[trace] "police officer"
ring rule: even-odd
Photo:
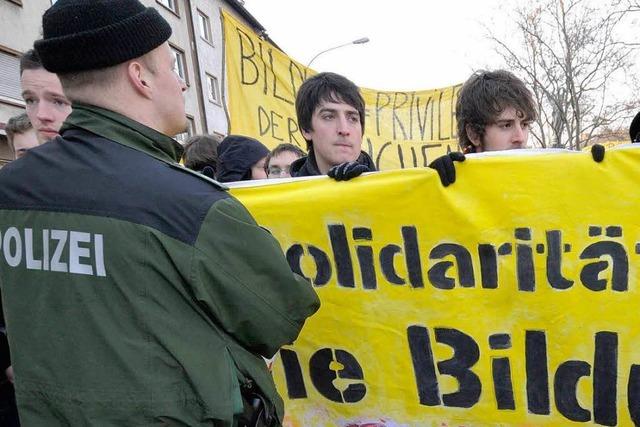
[[[282,345],[295,341],[306,319],[319,308],[319,301],[309,282],[291,272],[277,241],[257,224],[247,210],[216,182],[179,166],[182,148],[172,137],[187,127],[182,94],[186,86],[174,72],[174,58],[167,42],[172,29],[155,9],[143,6],[138,0],[59,0],[43,15],[43,38],[34,44],[46,70],[57,73],[74,108],[56,138],[0,170],[0,276],[3,302],[14,365],[17,402],[23,426],[119,426],[148,425],[231,426],[251,422],[263,425],[281,425],[284,407],[262,357],[272,357]]]

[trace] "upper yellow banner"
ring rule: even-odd
[[[608,150],[604,162],[595,164],[589,153],[568,153],[512,151],[509,155],[477,155],[456,166],[458,181],[445,189],[432,169],[381,172],[338,183],[327,177],[232,190],[258,220],[278,238],[293,270],[310,277],[323,303],[319,312],[309,320],[296,344],[282,350],[274,365],[274,375],[286,403],[287,426],[511,426],[632,425],[640,422],[640,269],[639,180],[640,146]]]
[[[258,139],[271,148],[283,142],[293,143],[306,150],[306,144],[298,128],[294,104],[297,90],[306,77],[316,72],[295,61],[267,42],[259,38],[250,30],[226,12],[222,12],[224,24],[228,103],[230,119],[230,133],[249,135]],[[449,151],[457,151],[455,111],[455,101],[460,85],[440,89],[406,92],[389,92],[360,88],[366,104],[365,132],[362,149],[370,154],[379,169],[407,168],[426,165],[435,158]]]

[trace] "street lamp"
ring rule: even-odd
[[[364,44],[370,41],[371,40],[367,37],[364,37],[357,39],[350,42],[329,48],[320,52],[313,57],[305,67],[309,68],[313,61],[319,56],[327,52],[346,46],[353,44]]]

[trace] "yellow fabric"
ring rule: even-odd
[[[276,236],[295,268],[299,258],[302,272],[313,279],[324,264],[315,285],[322,302],[321,310],[309,320],[297,342],[279,355],[274,364],[274,376],[285,401],[288,426],[477,426],[500,425],[511,426],[632,425],[632,410],[638,422],[640,407],[638,396],[640,353],[639,272],[640,228],[638,219],[640,150],[632,147],[609,150],[603,163],[595,163],[588,152],[511,152],[507,155],[474,155],[456,166],[458,178],[454,184],[444,189],[431,169],[380,172],[339,183],[327,177],[231,190],[262,224]],[[459,386],[445,361],[454,356],[446,337],[464,341],[463,333],[477,346],[479,359],[471,364],[469,377],[478,377],[481,389],[478,399],[455,400]],[[427,342],[433,353],[437,403],[420,403],[419,383],[424,387],[428,373],[416,374],[416,365],[426,369]],[[498,409],[492,365],[508,362],[510,375],[498,375],[499,379],[511,378],[512,393],[503,387],[503,396],[513,395],[513,409]],[[490,349],[490,335],[509,334],[511,348]],[[568,411],[572,398],[586,411],[587,422],[570,421],[586,413]],[[495,254],[496,281],[491,281],[491,254]],[[296,358],[303,383],[291,390],[297,376]],[[572,374],[577,374],[577,392],[572,394]],[[375,283],[365,274],[373,265]],[[414,352],[409,345],[409,333],[413,336]],[[338,267],[336,259],[351,260]],[[286,379],[283,362],[289,363]],[[421,397],[428,401],[429,389]]]
[[[298,128],[295,110],[295,94],[306,77],[317,73],[289,57],[269,43],[257,37],[252,31],[226,12],[222,12],[225,35],[225,53],[230,133],[247,135],[258,139],[271,149],[283,142],[295,144],[306,150],[306,143]],[[455,100],[461,84],[440,89],[402,92],[388,92],[362,88],[361,90],[366,106],[365,132],[362,149],[369,153],[380,170],[425,166],[433,159],[449,151],[457,151],[455,112]]]

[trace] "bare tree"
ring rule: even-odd
[[[612,6],[623,10],[629,14],[633,14],[634,18],[632,19],[631,24],[634,28],[637,27],[638,21],[637,15],[640,10],[640,1],[636,0],[613,0]],[[640,46],[639,38],[634,31],[632,40],[624,40],[624,43],[629,46],[633,46],[636,47]]]
[[[631,80],[632,56],[635,52],[634,47],[617,39],[617,28],[622,18],[629,10],[622,7],[615,7],[611,4],[595,6],[589,0],[532,0],[529,4],[514,11],[517,37],[506,39],[491,33],[490,37],[496,44],[498,53],[503,57],[508,67],[524,80],[532,90],[539,112],[537,124],[532,131],[535,142],[542,147],[563,147],[577,150],[587,145],[604,130],[619,127],[637,105],[637,101],[629,97],[633,92],[629,87],[621,98],[618,93],[625,91],[620,82]]]
[[[640,10],[640,1],[632,0],[616,0],[613,4],[617,7],[621,6],[626,7],[626,10],[630,12],[639,12]]]

